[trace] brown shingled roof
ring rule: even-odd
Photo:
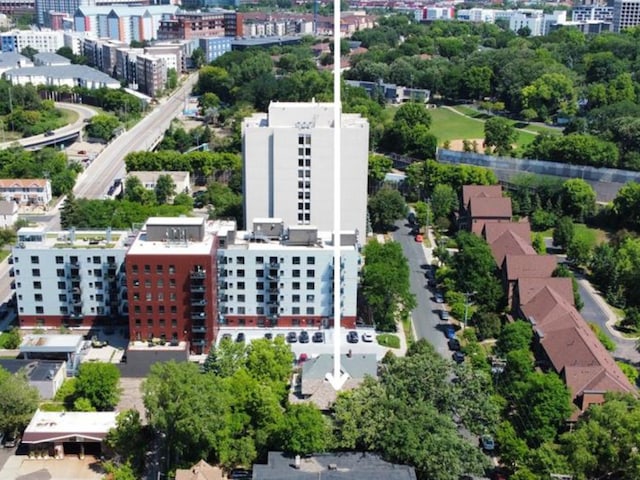
[[[523,277],[538,278],[550,278],[557,265],[557,260],[555,256],[547,255],[514,255],[506,254],[502,268],[506,270],[507,280],[513,281]]]
[[[489,186],[481,185],[464,185],[462,188],[462,193],[463,205],[465,208],[468,206],[470,199],[475,197],[494,198],[498,198],[502,197],[502,187],[499,185],[493,185]]]
[[[532,278],[525,277],[517,279],[517,287],[520,305],[526,305],[539,293],[544,289],[551,289],[572,306],[574,301],[573,296],[573,290],[571,278],[556,277],[546,278]]]
[[[512,216],[512,210],[511,199],[506,197],[473,197],[469,200],[468,207],[469,217],[473,219],[478,218],[501,218],[510,219]]]
[[[536,251],[534,250],[528,237],[523,238],[512,231],[508,230],[491,244],[489,244],[492,254],[498,266],[501,266],[506,255],[536,255]]]
[[[531,229],[528,221],[512,222],[503,222],[487,221],[484,225],[482,234],[489,246],[505,233],[509,231],[527,240],[531,244]]]

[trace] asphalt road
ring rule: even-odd
[[[392,233],[393,237],[402,247],[405,256],[409,262],[411,291],[416,295],[417,307],[411,312],[415,333],[418,339],[426,338],[444,358],[451,358],[451,352],[448,348],[445,336],[439,318],[438,312],[442,307],[433,300],[433,291],[427,287],[427,279],[425,275],[426,258],[422,244],[415,242],[414,237],[409,234],[410,230],[405,220],[396,222],[397,229]]]

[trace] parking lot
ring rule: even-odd
[[[288,343],[298,359],[304,352],[309,358],[321,354],[333,354],[335,330],[331,329],[278,328],[265,329],[251,328],[242,329],[235,327],[233,328],[221,328],[218,337],[218,343],[225,335],[230,335],[233,341],[237,341],[239,333],[244,333],[246,342],[259,338],[265,338],[265,334],[269,333],[274,337],[279,334],[286,338],[291,331],[296,334],[296,343]],[[366,328],[348,329],[342,328],[340,336],[340,351],[345,354],[350,351],[354,353],[374,353],[379,361],[383,358],[388,348],[380,346],[375,339],[376,335],[372,328]],[[350,343],[346,340],[349,331],[355,331],[358,335],[358,343]],[[311,341],[315,332],[324,332],[324,341],[320,343]],[[299,339],[302,331],[308,332],[309,338],[308,343],[301,343]],[[366,342],[362,340],[362,335],[367,333],[373,336],[373,342]],[[392,349],[396,354],[400,353],[397,349]]]

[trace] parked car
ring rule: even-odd
[[[245,338],[245,333],[241,332],[240,331],[237,335],[236,340],[237,343],[245,343],[246,337]]]
[[[447,339],[454,339],[455,337],[455,327],[452,325],[449,324],[445,326],[444,331],[445,335]]]
[[[102,348],[106,346],[108,346],[108,341],[100,341],[97,336],[93,336],[91,340],[91,346],[94,348]]]
[[[418,233],[415,237],[415,242],[420,243],[424,242],[423,241],[423,235],[419,234]]]
[[[86,155],[87,153],[87,151],[85,150],[79,150],[78,153],[80,155]]]
[[[229,475],[229,479],[236,480],[249,480],[253,477],[252,472],[252,471],[244,469],[232,469]]]
[[[221,341],[225,341],[226,340],[231,341],[232,337],[233,336],[229,333],[226,333],[222,335]]]
[[[367,332],[362,334],[362,341],[368,343],[369,343],[373,342],[374,338],[372,334]]]
[[[464,362],[465,358],[465,354],[463,352],[459,351],[455,351],[452,356],[452,358],[455,362],[459,364]]]
[[[5,435],[3,446],[7,448],[14,448],[19,442],[19,438],[17,432],[13,432]]]
[[[292,332],[294,331],[288,333],[286,339],[288,343],[297,343],[298,338],[296,332]]]
[[[434,300],[435,298],[436,303],[444,303],[444,298],[441,292],[440,291],[436,291],[434,295]]]
[[[45,138],[46,137],[54,136],[55,134],[55,132],[51,130],[44,133]]]
[[[450,317],[448,310],[442,309],[439,312],[440,320],[443,321],[448,321]]]
[[[304,331],[300,332],[299,339],[300,343],[309,343],[309,335],[307,331],[303,330]]]
[[[454,337],[448,340],[448,346],[450,350],[455,351],[459,351],[461,347],[458,339]]]
[[[348,343],[358,343],[359,339],[358,333],[355,331],[349,331],[347,335],[347,339]]]
[[[324,332],[320,331],[318,331],[314,333],[312,337],[312,341],[315,343],[323,343],[324,341]]]
[[[264,338],[270,340],[274,339],[273,338],[273,334],[269,332],[268,332],[264,334]]]
[[[495,450],[495,443],[494,438],[490,435],[486,434],[481,436],[480,440],[481,448],[487,452],[491,452]]]

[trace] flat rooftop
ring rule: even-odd
[[[147,240],[147,231],[141,231],[128,250],[127,255],[206,255],[211,253],[214,243],[215,236],[210,234],[206,233],[202,241],[191,241],[187,240],[177,241],[155,241]],[[175,224],[179,226],[185,224]]]
[[[41,227],[23,227],[16,232],[18,237],[17,244],[20,248],[37,249],[39,248],[46,249],[56,248],[61,249],[92,249],[96,248],[105,249],[122,249],[126,248],[126,242],[130,232],[119,230],[92,230],[62,231],[47,231]]]
[[[82,335],[47,334],[38,335],[37,334],[25,336],[20,347],[20,352],[60,352],[60,353],[72,351],[76,351],[80,346],[84,340]]]
[[[63,439],[70,436],[79,436],[98,441],[103,440],[109,430],[116,427],[116,418],[119,412],[46,412],[37,410],[26,429],[23,436],[23,443],[40,443],[46,441],[52,441],[56,439]]]

